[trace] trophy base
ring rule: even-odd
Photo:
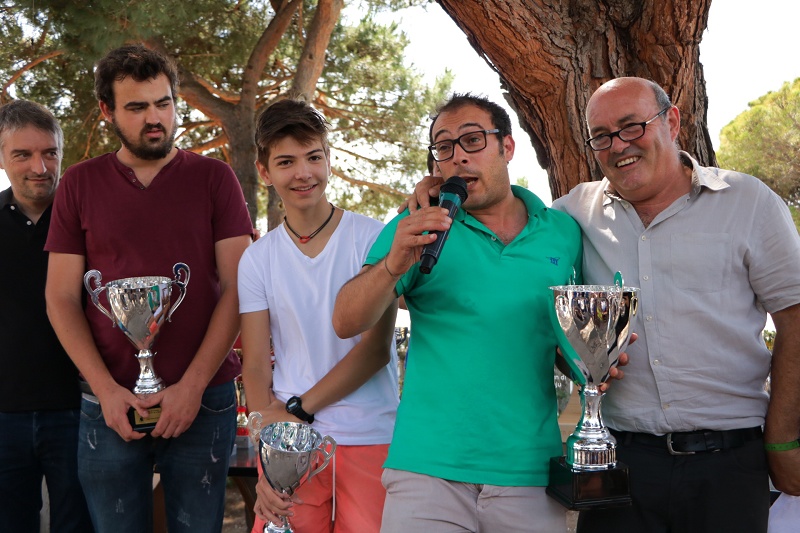
[[[142,433],[150,433],[155,427],[161,413],[161,407],[155,406],[148,409],[150,415],[146,418],[142,417],[134,408],[130,408],[128,412],[128,418],[133,430]]]
[[[631,506],[631,497],[629,493],[628,467],[618,461],[614,468],[599,470],[576,470],[568,465],[564,457],[555,457],[550,459],[550,480],[545,492],[568,509],[577,511],[618,507]]]

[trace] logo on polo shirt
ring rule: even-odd
[[[550,264],[557,266],[560,259],[560,257],[548,257]]]

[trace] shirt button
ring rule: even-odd
[[[11,210],[15,210],[16,208],[16,206],[15,205],[11,205],[10,208]]]
[[[641,239],[642,241],[646,241],[647,239],[648,238],[644,235],[642,235]]]
[[[31,224],[32,226],[32,221],[29,220],[25,223],[30,226]]]
[[[650,276],[647,275],[643,276],[643,280],[647,281],[648,279],[649,281],[649,277]]]
[[[652,321],[652,315],[647,315],[646,318],[647,321]]]
[[[665,403],[664,405],[663,403],[663,408],[666,409],[670,408],[670,404],[669,403]]]
[[[661,363],[662,362],[658,359],[655,359],[653,362],[653,363],[655,366],[659,366]]]
[[[491,239],[492,241],[496,241],[498,239],[494,236],[492,236]]]

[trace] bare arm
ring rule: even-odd
[[[238,294],[237,280],[238,272],[238,263],[244,251],[251,242],[250,236],[244,235],[221,240],[215,243],[215,257],[218,271],[220,287],[220,298],[212,314],[205,336],[192,361],[178,382],[158,393],[148,397],[146,405],[150,406],[161,403],[162,413],[156,426],[152,433],[154,437],[176,437],[188,429],[199,411],[202,396],[208,384],[229,352],[239,331]]]
[[[396,298],[395,286],[399,278],[409,270],[420,258],[424,245],[434,241],[437,237],[432,231],[448,229],[452,222],[443,208],[431,207],[418,210],[398,222],[391,248],[386,257],[371,267],[366,265],[358,275],[343,286],[337,297],[333,317],[334,329],[341,339],[352,337],[373,327]],[[432,233],[422,234],[427,231]]]
[[[771,383],[771,396],[765,424],[765,443],[783,443],[793,441],[800,436],[800,366],[800,303],[773,314],[772,317],[776,327],[776,334],[772,358]],[[767,452],[771,477],[776,488],[791,495],[800,496],[800,448],[787,451],[775,451]]]
[[[143,416],[148,414],[133,393],[121,386],[113,379],[96,346],[82,306],[83,277],[85,268],[85,257],[81,255],[50,253],[49,258],[46,294],[48,317],[61,343],[74,363],[91,387],[102,407],[105,423],[127,441],[141,438],[145,435],[133,431],[127,418],[127,410],[132,406],[137,408]]]
[[[270,348],[270,327],[269,310],[241,314],[242,370],[242,379],[245,389],[248,411],[257,411],[263,413],[270,404],[275,400],[272,390],[272,374]]]
[[[390,362],[391,345],[394,341],[394,327],[397,309],[397,302],[394,298],[389,304],[375,326],[364,332],[360,341],[316,384],[301,396],[303,408],[310,413],[314,413],[346,396],[356,390],[369,380],[373,375]]]
[[[314,413],[346,396],[360,387],[390,361],[390,346],[393,341],[393,331],[397,304],[391,304],[375,326],[363,334],[361,340],[317,383],[301,396],[303,408],[310,413]],[[277,400],[271,392],[272,378],[269,351],[269,310],[242,314],[243,379],[251,412],[258,411],[262,414],[264,425],[278,421],[300,421],[285,411],[285,403]],[[257,500],[254,510],[262,518],[275,521],[288,513],[294,503],[303,503],[298,499],[279,494],[261,478],[257,486]]]
[[[310,413],[314,413],[346,396],[359,388],[390,361],[390,354],[397,308],[396,301],[390,301],[385,311],[376,324],[362,335],[361,339],[323,378],[301,396],[303,408]],[[285,412],[285,404],[277,401],[272,392],[272,374],[269,352],[269,310],[242,314],[243,378],[250,410],[262,412],[265,424],[281,420],[299,421],[294,417]],[[280,410],[273,413],[272,409]]]

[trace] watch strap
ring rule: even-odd
[[[302,407],[302,402],[299,396],[293,396],[288,400],[286,404],[286,408],[287,412],[309,424],[313,423],[315,419],[314,415],[306,412]]]

